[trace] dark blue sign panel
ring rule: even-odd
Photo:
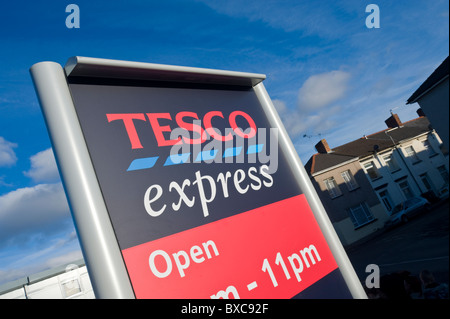
[[[69,85],[76,111],[106,205],[127,269],[135,293],[138,298],[263,298],[344,298],[351,297],[331,252],[296,181],[277,140],[277,131],[270,126],[253,89],[212,85],[204,86],[175,83],[135,82],[69,77]]]

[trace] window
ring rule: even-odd
[[[348,170],[343,172],[342,171],[341,175],[345,182],[349,191],[351,191],[359,187],[354,177],[350,171],[351,170]]]
[[[333,198],[340,196],[342,194],[334,178],[332,177],[325,180],[324,181],[324,182],[329,193],[332,199]]]
[[[371,161],[371,162],[364,164],[364,167],[371,180],[374,180],[382,176],[379,175],[379,174],[377,169],[374,163],[374,162]]]
[[[428,140],[424,140],[426,141],[423,141],[423,146],[425,149],[425,150],[429,157],[431,157],[437,154],[433,148],[432,147],[429,141]]]
[[[400,168],[397,162],[394,157],[394,154],[392,153],[383,157],[385,163],[391,173],[396,171],[400,169]]]
[[[392,200],[387,190],[386,190],[379,192],[379,195],[382,201],[388,212],[391,212],[393,207],[392,202]]]
[[[450,184],[449,183],[449,173],[446,168],[445,165],[443,165],[437,168],[446,185]]]
[[[398,184],[406,198],[407,199],[414,197],[414,195],[409,185],[408,181],[404,180],[406,181],[403,181]]]
[[[374,218],[367,205],[365,202],[362,203],[354,207],[348,209],[349,214],[355,228],[357,228],[366,224],[374,220]]]
[[[64,298],[68,298],[82,292],[82,290],[79,282],[78,279],[74,278],[76,279],[69,280],[65,282],[61,283],[62,290]]]
[[[411,160],[413,164],[420,162],[420,160],[415,151],[413,147],[411,146],[409,146],[405,148],[407,155]]]

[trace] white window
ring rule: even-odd
[[[364,167],[371,180],[374,180],[382,176],[379,175],[379,174],[377,169],[373,161],[372,161],[365,164],[364,163]]]
[[[420,162],[420,160],[415,151],[413,147],[411,146],[409,146],[405,148],[407,155],[411,160],[413,164]]]
[[[332,199],[333,198],[340,196],[342,194],[339,187],[336,182],[333,176],[332,178],[325,179],[324,182],[329,193]]]
[[[383,159],[386,165],[391,173],[396,171],[400,169],[399,165],[398,165],[397,161],[396,161],[393,153],[390,154],[385,156],[384,155]]]
[[[357,228],[366,224],[374,220],[374,218],[367,205],[365,202],[362,203],[356,206],[349,208],[348,211],[355,228]]]
[[[346,171],[342,172],[341,175],[345,182],[349,191],[351,191],[359,187],[353,175],[349,170]]]

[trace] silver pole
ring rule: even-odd
[[[74,107],[63,69],[59,64],[52,62],[41,62],[32,66],[30,71],[41,107],[44,115],[59,168],[76,226],[83,253],[95,294],[97,298],[107,299],[126,298],[135,298],[131,285],[103,198]]]
[[[313,186],[283,125],[263,84],[260,83],[253,88],[256,94],[261,103],[269,121],[272,126],[279,129],[278,136],[281,148],[287,156],[287,160],[309,204],[329,246],[353,298],[362,299],[367,299],[367,296],[354,269],[326,212]]]

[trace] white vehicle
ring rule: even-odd
[[[413,197],[395,206],[389,220],[385,223],[385,227],[388,227],[396,225],[400,223],[406,223],[410,219],[416,215],[424,211],[429,210],[431,204],[427,200],[421,197]]]

